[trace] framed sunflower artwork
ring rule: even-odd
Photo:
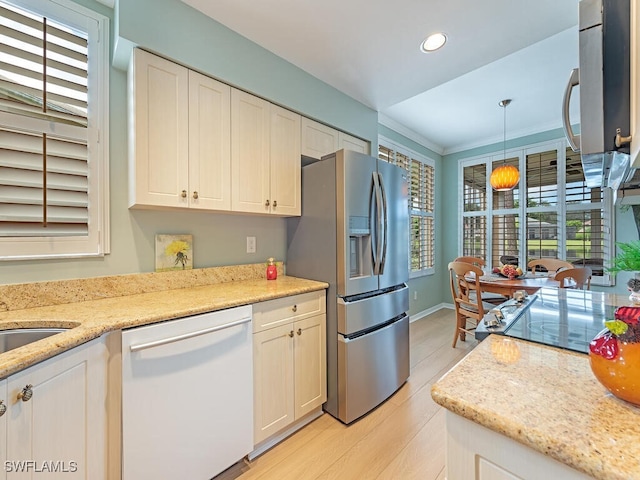
[[[168,234],[157,234],[155,237],[155,272],[178,270],[185,270],[193,268],[193,236],[189,234],[170,235]]]

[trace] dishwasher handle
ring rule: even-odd
[[[251,321],[251,317],[247,317],[239,320],[222,325],[208,328],[176,336],[136,345],[130,345],[130,352],[135,352],[154,347],[168,344],[187,339],[218,331],[222,330],[247,323]]]

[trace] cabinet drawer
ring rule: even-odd
[[[253,305],[253,331],[258,332],[276,327],[283,324],[323,313],[326,311],[325,292],[323,290],[281,298],[259,303]]]

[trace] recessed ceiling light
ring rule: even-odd
[[[421,44],[420,49],[424,52],[431,52],[436,50],[442,47],[446,43],[447,39],[446,34],[438,32],[431,35],[426,38]]]

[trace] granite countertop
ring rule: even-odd
[[[640,437],[640,409],[611,395],[597,380],[592,373],[587,355],[491,334],[431,388],[432,397],[439,404],[456,414],[475,422],[598,479],[609,480],[640,478],[640,458],[638,454]]]
[[[185,288],[169,288],[141,293],[130,293],[136,290],[154,290],[158,285],[149,286],[149,277],[154,283],[159,278],[167,277],[147,275],[145,286],[131,286],[131,276],[121,277],[130,286],[124,287],[110,276],[99,282],[102,286],[89,295],[86,288],[68,295],[60,295],[60,284],[51,305],[39,305],[48,288],[41,287],[42,295],[29,303],[35,306],[25,308],[11,309],[10,300],[23,301],[25,295],[16,295],[16,289],[9,286],[3,290],[11,290],[11,295],[5,295],[5,301],[1,301],[3,292],[0,288],[0,302],[7,311],[0,312],[0,330],[30,327],[72,327],[67,331],[0,354],[0,379],[76,346],[98,337],[107,332],[243,305],[251,304],[272,299],[324,289],[328,287],[327,283],[281,275],[275,280],[267,281],[263,275],[259,278],[224,278],[220,282],[202,285],[192,282]],[[30,287],[25,286],[31,294],[39,286],[35,284]],[[83,300],[77,301],[68,301],[79,298]]]

